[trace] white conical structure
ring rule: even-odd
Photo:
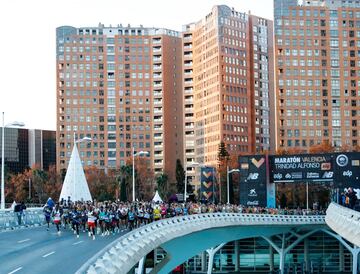
[[[75,144],[73,148],[65,178],[62,188],[59,200],[63,199],[67,200],[70,195],[71,201],[92,201],[92,199],[87,182],[85,176],[83,168],[79,155],[76,144]]]
[[[152,202],[158,203],[156,202],[162,203],[163,201],[160,196],[157,190],[156,193],[152,200]]]

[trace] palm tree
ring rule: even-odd
[[[117,181],[120,182],[120,199],[121,201],[125,201],[129,200],[126,198],[129,197],[129,193],[130,193],[132,189],[131,190],[132,184],[131,185],[132,171],[132,166],[130,165],[125,165],[120,167],[118,178],[117,176]]]
[[[156,181],[157,183],[157,189],[161,198],[162,196],[164,200],[166,196],[167,198],[168,184],[168,175],[167,175],[163,173],[159,177],[158,176]]]
[[[179,193],[183,193],[184,191],[184,185],[185,175],[185,171],[181,163],[180,159],[177,159],[176,162],[176,180],[177,192]]]

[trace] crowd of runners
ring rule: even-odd
[[[96,235],[106,236],[112,234],[119,233],[126,229],[130,230],[161,219],[192,214],[209,213],[221,212],[236,213],[273,214],[298,215],[314,215],[325,214],[325,212],[320,210],[288,209],[282,209],[255,207],[245,207],[240,205],[224,204],[205,204],[189,202],[190,203],[165,203],[143,202],[134,202],[132,203],[126,202],[73,202],[69,199],[58,202],[60,203],[48,202],[43,209],[48,231],[52,222],[56,227],[57,232],[60,236],[62,230],[67,229],[71,229],[78,238],[81,231],[87,232],[89,237],[91,237],[95,240]]]

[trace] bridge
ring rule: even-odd
[[[143,273],[145,257],[153,251],[163,250],[162,260],[155,262],[151,273],[168,273],[176,266],[196,257],[201,258],[202,272],[212,273],[212,266],[224,248],[232,241],[236,244],[240,241],[257,237],[268,244],[271,259],[269,263],[271,270],[279,269],[282,274],[289,271],[289,262],[299,245],[303,247],[302,256],[308,271],[313,267],[309,258],[312,254],[311,247],[318,245],[312,241],[316,235],[327,235],[325,242],[331,251],[333,247],[328,239],[337,242],[338,250],[329,252],[334,256],[339,256],[339,272],[350,271],[354,274],[358,273],[360,247],[358,247],[360,219],[359,213],[332,203],[328,208],[326,216],[280,215],[224,213],[201,214],[177,217],[158,221],[129,232],[122,230],[121,234],[103,238],[99,237],[94,241],[81,235],[80,239],[76,239],[71,231],[64,231],[60,237],[53,231],[47,233],[44,227],[36,227],[14,231],[10,231],[24,226],[18,226],[16,217],[12,211],[0,212],[0,230],[6,231],[0,234],[0,242],[3,248],[0,253],[0,259],[4,273],[14,273],[15,269],[21,273],[31,273],[34,269],[39,273],[44,273],[49,271],[53,273],[64,273],[62,262],[69,261],[65,273],[101,273],[133,273],[136,266],[138,273]],[[43,222],[42,209],[30,209],[25,216],[25,226],[37,226]],[[235,261],[236,268],[240,270],[239,261]],[[274,253],[277,254],[274,268]],[[20,266],[18,259],[20,255],[22,259]],[[42,263],[39,265],[39,256]]]
[[[327,210],[326,215],[326,221],[327,225],[331,228],[337,233],[350,242],[360,247],[360,212],[341,206],[335,203],[331,203]]]
[[[78,270],[77,274],[84,273],[92,274],[99,273],[129,273],[138,262],[138,273],[142,273],[145,256],[156,248],[161,247],[166,253],[165,258],[152,269],[151,273],[169,273],[175,267],[190,258],[205,250],[208,252],[209,259],[208,266],[208,273],[211,273],[214,255],[225,243],[239,239],[260,236],[268,242],[280,256],[280,269],[283,274],[286,254],[301,241],[318,231],[322,230],[326,232],[325,216],[285,215],[250,214],[222,213],[209,213],[194,215],[184,216],[161,220],[150,224],[128,233],[112,243],[98,253]],[[282,240],[279,242],[272,239],[275,234]]]

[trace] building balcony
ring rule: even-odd
[[[155,128],[154,126],[154,131],[161,131],[162,132],[163,131],[163,127],[161,126],[156,126]]]
[[[154,100],[154,105],[162,105],[163,101],[161,100]],[[161,93],[155,94],[154,92],[154,96],[159,95],[161,95]]]
[[[163,95],[161,90],[160,92],[158,91],[154,91],[153,95],[156,96],[160,96],[161,97]],[[162,101],[161,102],[162,104]]]
[[[152,41],[153,44],[161,44],[161,38],[154,38]]]

